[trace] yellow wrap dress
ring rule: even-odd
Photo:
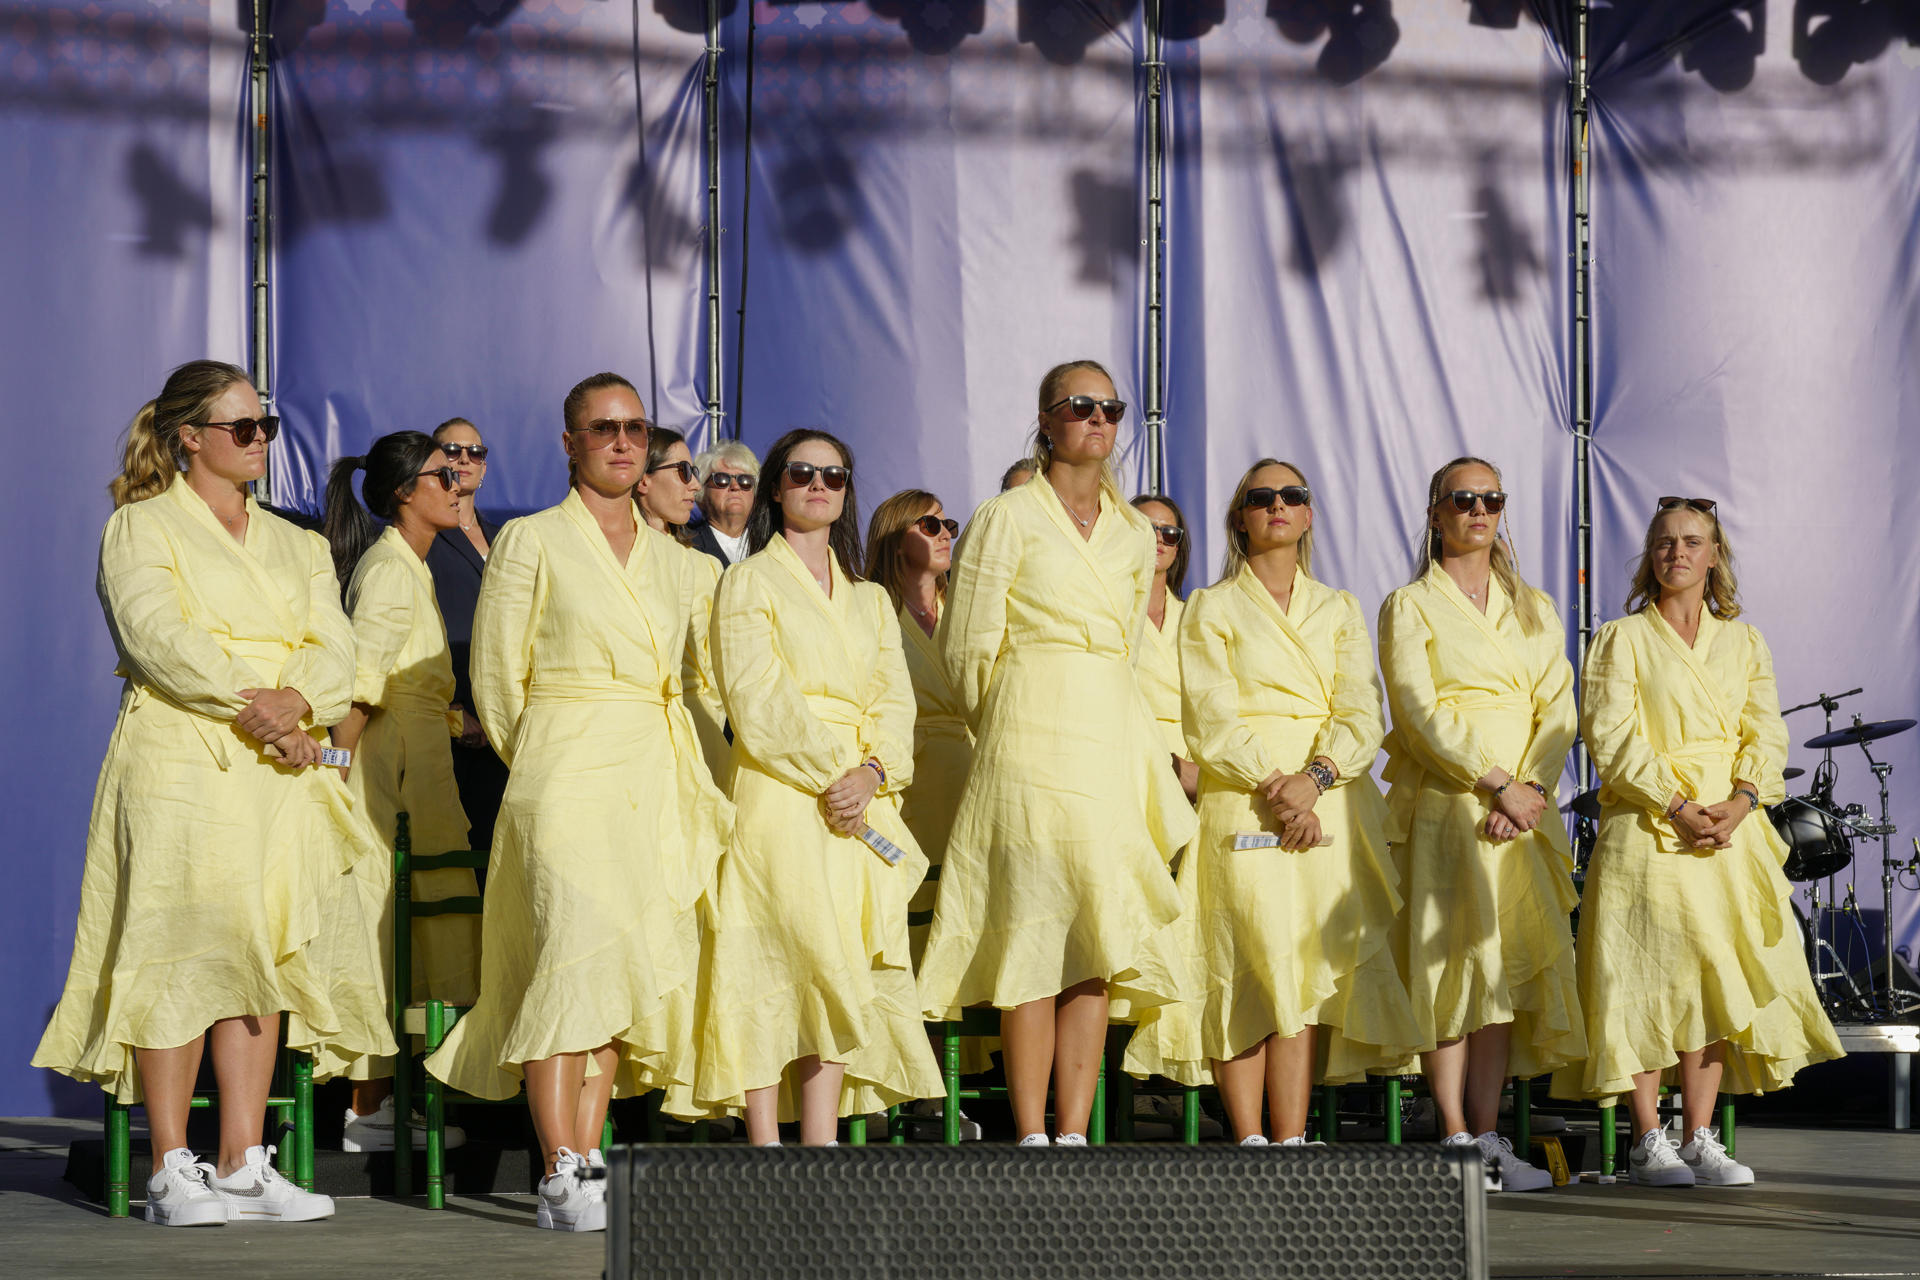
[[[901,816],[928,860],[927,877],[909,905],[909,928],[916,967],[923,957],[941,873],[940,868],[972,762],[973,741],[960,699],[947,677],[935,639],[924,631],[904,605],[897,613],[905,662],[914,693],[913,783],[901,797]]]
[[[907,928],[908,903],[926,875],[926,859],[899,814],[900,794],[912,783],[914,703],[893,608],[882,587],[848,580],[834,559],[830,599],[783,536],[775,535],[766,548],[729,568],[720,582],[713,625],[715,668],[733,731],[732,792],[738,819],[711,896],[710,929],[704,962],[696,1097],[711,1107],[741,1108],[750,1090],[780,1085],[780,1116],[796,1119],[798,1098],[788,1068],[804,1056],[847,1065],[838,1114],[865,1114],[944,1091],[918,1009]],[[865,812],[866,824],[905,854],[892,866],[861,840],[827,826],[821,793],[871,756],[887,775]]]
[[[511,772],[496,829],[486,886],[479,1001],[426,1064],[438,1078],[476,1096],[505,1099],[521,1087],[525,1062],[615,1045],[615,1096],[665,1089],[668,1113],[689,1116],[695,998],[700,946],[698,910],[732,824],[732,807],[711,781],[680,687],[687,630],[700,583],[682,550],[641,522],[624,566],[576,491],[558,506],[508,523],[494,544],[475,611],[471,677],[478,716]]]
[[[703,755],[713,779],[723,791],[727,789],[730,748],[726,735],[726,716],[712,664],[710,633],[714,600],[722,570],[720,562],[709,554],[674,542],[687,556],[695,586],[691,603],[686,647],[682,665],[683,697],[694,724]]]
[[[1207,1059],[1230,1060],[1275,1034],[1284,1038],[1315,1025],[1319,1076],[1335,1084],[1396,1066],[1427,1045],[1420,1035],[1393,952],[1394,924],[1404,900],[1384,835],[1386,806],[1370,773],[1383,736],[1381,697],[1368,630],[1354,598],[1297,571],[1285,613],[1249,567],[1189,598],[1180,636],[1187,746],[1200,769],[1199,836],[1192,854],[1197,924],[1208,970],[1200,1039]],[[1317,755],[1333,761],[1339,778],[1314,806],[1329,845],[1292,853],[1278,848],[1234,850],[1235,835],[1278,830],[1259,788],[1274,772],[1299,773]]]
[[[1675,794],[1706,805],[1729,798],[1735,779],[1752,782],[1763,805],[1781,801],[1788,744],[1770,653],[1754,626],[1719,619],[1703,609],[1694,645],[1690,648],[1652,605],[1597,630],[1582,676],[1582,730],[1602,785],[1600,831],[1582,895],[1576,963],[1590,1056],[1555,1073],[1552,1092],[1561,1097],[1607,1098],[1631,1091],[1633,1074],[1676,1067],[1679,1053],[1727,1041],[1723,1092],[1756,1093],[1785,1088],[1802,1066],[1842,1056],[1836,1036],[1816,997],[1789,903],[1792,887],[1780,870],[1789,851],[1762,811],[1740,822],[1726,850],[1693,850],[1683,844],[1663,817]]]
[[[333,768],[286,769],[236,726],[243,688],[295,688],[307,699],[309,733],[346,715],[353,684],[353,641],[325,540],[264,511],[249,498],[244,541],[235,539],[182,477],[161,495],[117,509],[102,535],[97,586],[126,680],[90,818],[75,944],[67,983],[32,1062],[102,1086],[125,1103],[143,1099],[132,1049],[184,1046],[220,1019],[282,1012],[287,1045],[314,1055],[319,1079],[337,1074],[364,1057],[394,1054],[385,994],[378,986],[377,920],[366,919],[350,873],[357,862],[388,857]]]
[[[966,1006],[1014,1007],[1093,979],[1105,980],[1119,1021],[1189,993],[1194,982],[1178,946],[1179,896],[1166,866],[1196,830],[1193,809],[1174,774],[1135,673],[1153,570],[1153,538],[1148,519],[1105,488],[1090,539],[1083,539],[1045,476],[991,499],[976,512],[962,540],[938,634],[945,668],[976,736],[974,760],[947,848],[938,900],[920,977],[922,1000],[930,1018],[952,1019]]]
[[[1572,668],[1565,655],[1565,636],[1550,596],[1531,588],[1539,628],[1529,637],[1498,579],[1490,579],[1484,614],[1437,565],[1387,598],[1378,617],[1381,663],[1394,729],[1387,739],[1388,835],[1405,884],[1401,951],[1410,998],[1425,1042],[1451,1041],[1485,1026],[1512,1023],[1507,1075],[1535,1077],[1586,1056],[1569,916],[1577,904],[1571,848],[1555,805],[1556,789],[1577,730]],[[1546,792],[1546,808],[1536,829],[1500,843],[1483,834],[1493,800],[1476,782],[1497,766],[1510,772],[1515,787],[1536,781]]]
[[[355,566],[346,596],[356,647],[353,701],[371,708],[347,777],[348,789],[374,829],[391,841],[399,812],[408,812],[411,849],[418,855],[468,849],[469,828],[454,776],[448,711],[455,685],[449,646],[428,566],[390,526]],[[480,920],[470,915],[420,918],[413,923],[411,1000],[435,997],[454,1004],[471,1006],[478,992]],[[368,914],[380,921],[382,990],[391,990],[393,978],[393,868],[391,859],[362,859],[354,871]],[[475,874],[468,869],[442,869],[415,874],[411,891],[418,902],[478,894]],[[389,1077],[392,1062],[369,1059],[347,1073],[355,1078]]]

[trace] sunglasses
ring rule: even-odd
[[[277,415],[267,415],[258,419],[246,418],[223,422],[205,422],[187,425],[217,428],[230,432],[236,445],[243,448],[251,445],[258,434],[270,443],[276,438],[279,429],[280,419]]]
[[[1185,530],[1177,526],[1157,524],[1153,524],[1152,528],[1162,542],[1168,546],[1178,546],[1184,538]]]
[[[1046,407],[1043,412],[1051,413],[1065,405],[1071,418],[1084,421],[1091,418],[1096,408],[1100,410],[1106,422],[1117,425],[1123,420],[1127,406],[1126,402],[1115,399],[1098,399],[1085,395],[1074,395],[1063,398]]]
[[[707,477],[705,483],[707,488],[724,491],[736,487],[743,492],[751,492],[755,486],[755,477],[747,474],[716,472]]]
[[[663,472],[673,472],[677,473],[682,483],[691,485],[694,481],[695,472],[691,462],[684,460],[660,464],[648,469],[647,474],[651,475]]]
[[[943,530],[951,537],[958,536],[959,524],[951,519],[945,519],[930,514],[919,518],[914,523],[914,527],[930,538],[936,538]]]
[[[851,476],[850,468],[839,465],[817,465],[804,462],[788,462],[784,470],[790,486],[797,488],[809,488],[817,473],[828,491],[839,491],[845,488]]]
[[[653,424],[646,418],[628,420],[612,419],[598,419],[589,422],[580,427],[569,429],[587,437],[592,447],[604,447],[612,443],[616,437],[623,433],[636,444],[643,447]]]
[[[489,455],[489,448],[483,445],[443,444],[439,447],[445,455],[452,460],[458,462],[464,457],[483,464]]]
[[[1715,500],[1702,498],[1691,498],[1675,496],[1663,496],[1658,499],[1657,510],[1662,512],[1685,506],[1691,509],[1711,516],[1715,515],[1717,504]]]
[[[1241,504],[1243,509],[1269,509],[1277,499],[1288,507],[1311,506],[1311,491],[1304,485],[1288,485],[1277,488],[1261,487],[1248,489],[1245,493]]]
[[[458,475],[454,468],[447,466],[417,473],[416,478],[424,478],[431,477],[437,479],[444,490],[448,492],[454,491],[458,486]]]
[[[1503,511],[1508,495],[1503,491],[1498,490],[1482,492],[1460,489],[1441,494],[1439,501],[1450,501],[1457,512],[1468,513],[1473,512],[1477,500],[1483,507],[1487,515],[1498,515]]]

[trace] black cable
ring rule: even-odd
[[[734,440],[742,438],[744,369],[746,361],[746,314],[750,228],[751,169],[755,32],[757,28],[753,4],[748,4],[747,9],[749,30],[747,35],[741,211],[739,241],[741,248],[735,363],[734,409],[729,419]]]

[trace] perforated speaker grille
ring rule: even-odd
[[[607,1278],[724,1275],[797,1277],[1008,1276],[1059,1277],[1306,1277],[1312,1280],[1485,1277],[1484,1196],[1479,1158],[1435,1149],[1346,1145],[1328,1148],[1134,1147],[1030,1150],[998,1146],[833,1148],[631,1147],[617,1150],[612,1165]]]

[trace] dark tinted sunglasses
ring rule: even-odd
[[[1460,489],[1441,494],[1440,500],[1451,502],[1457,512],[1472,513],[1477,500],[1489,515],[1497,515],[1502,512],[1508,496],[1504,491],[1497,490],[1482,492]]]
[[[1245,492],[1242,503],[1242,509],[1266,509],[1271,507],[1277,499],[1288,507],[1311,506],[1311,494],[1307,486],[1289,485],[1277,488],[1265,487],[1250,488]]]
[[[490,450],[485,445],[442,444],[440,448],[447,457],[456,462],[461,460],[463,456],[475,462],[485,463]]]
[[[1185,531],[1177,526],[1157,524],[1151,526],[1161,542],[1169,546],[1178,546],[1184,538]]]
[[[852,473],[849,468],[839,465],[819,465],[803,462],[788,462],[784,470],[791,486],[801,488],[810,487],[817,473],[827,490],[834,491],[844,490]]]
[[[437,479],[444,490],[448,492],[454,491],[458,486],[458,474],[450,465],[417,473],[417,478],[426,478],[431,477]]]
[[[628,420],[612,419],[599,419],[591,421],[574,430],[587,437],[593,447],[603,447],[612,443],[616,436],[623,432],[635,443],[644,447],[649,432],[653,424],[646,418]]]
[[[707,477],[705,484],[708,489],[725,490],[736,487],[743,492],[751,492],[755,486],[755,476],[738,473],[714,472]]]
[[[1051,412],[1065,406],[1072,418],[1083,421],[1090,418],[1097,407],[1105,419],[1109,424],[1119,424],[1124,417],[1127,406],[1126,402],[1115,399],[1097,399],[1084,395],[1074,395],[1062,399],[1046,407],[1042,412]]]
[[[951,519],[945,519],[929,514],[916,520],[913,525],[929,538],[937,537],[943,529],[950,537],[957,536],[959,531],[959,524]]]
[[[1702,498],[1691,498],[1675,496],[1663,496],[1658,499],[1657,509],[1662,512],[1683,506],[1711,516],[1716,514],[1717,504],[1715,500]]]
[[[651,475],[663,472],[676,472],[683,483],[690,484],[694,483],[695,472],[691,462],[683,460],[672,462],[662,463],[648,469],[647,474]]]
[[[223,422],[205,422],[189,425],[217,428],[230,432],[236,445],[240,447],[249,447],[258,435],[270,442],[276,438],[279,429],[280,419],[277,415],[268,415],[258,419],[246,418]]]

